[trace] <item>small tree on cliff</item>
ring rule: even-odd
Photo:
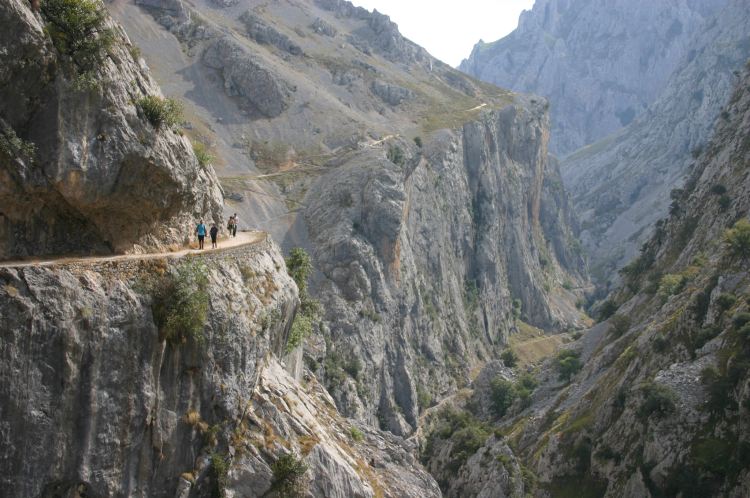
[[[300,345],[303,339],[311,333],[314,325],[318,319],[320,306],[317,300],[311,299],[308,293],[308,280],[313,271],[313,267],[311,259],[308,253],[302,248],[293,248],[286,260],[287,271],[297,285],[301,304],[300,309],[295,317],[286,347],[286,351],[290,351]]]
[[[726,231],[724,237],[724,242],[727,252],[727,256],[733,261],[739,261],[745,267],[750,259],[750,221],[743,219],[735,223],[734,227]]]

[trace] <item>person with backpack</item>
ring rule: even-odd
[[[216,225],[216,223],[212,223],[212,226],[209,233],[211,238],[212,245],[212,249],[216,249],[218,247],[217,244],[218,228]]]
[[[201,219],[199,223],[196,227],[196,234],[198,238],[199,244],[199,248],[201,251],[204,247],[204,240],[207,232],[206,227],[203,220]]]
[[[232,236],[235,237],[237,232],[238,224],[239,221],[237,213],[234,213],[233,218],[233,223]]]
[[[227,228],[229,235],[231,236],[235,228],[235,215],[231,215],[228,221]]]

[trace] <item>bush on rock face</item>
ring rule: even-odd
[[[198,343],[203,342],[203,331],[207,319],[209,307],[208,281],[207,270],[204,264],[193,262],[187,262],[180,265],[158,281],[155,287],[152,309],[154,319],[162,338],[173,343],[179,343],[191,339]]]
[[[158,129],[165,125],[168,127],[172,127],[178,124],[182,119],[182,105],[179,101],[169,98],[161,98],[157,96],[147,96],[138,100],[137,105],[151,124]]]
[[[105,25],[107,17],[105,8],[100,0],[44,0],[41,4],[41,11],[47,22],[47,29],[57,50],[71,58],[79,68],[85,71],[93,68],[103,59],[108,49],[114,42],[114,32]]]

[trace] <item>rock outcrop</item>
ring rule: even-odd
[[[0,259],[32,255],[83,252],[135,251],[183,243],[192,233],[195,220],[200,217],[219,221],[221,216],[221,191],[213,171],[200,166],[187,139],[167,128],[158,129],[151,125],[137,106],[139,99],[147,95],[160,95],[160,91],[144,66],[131,54],[129,41],[120,27],[106,21],[114,39],[104,58],[92,69],[80,74],[75,61],[55,47],[45,25],[45,18],[32,10],[28,1],[12,0],[0,5],[0,15],[4,28],[0,41],[3,50],[0,54],[0,129],[2,146],[0,156]]]
[[[8,496],[216,496],[261,496],[292,478],[272,469],[280,457],[291,454],[308,469],[295,477],[295,485],[317,497],[417,497],[441,495],[433,479],[414,461],[413,448],[397,437],[355,424],[340,417],[326,391],[307,373],[302,387],[280,364],[298,301],[296,286],[286,272],[278,247],[268,240],[260,243],[182,259],[136,259],[0,269],[1,366],[0,409],[0,483]],[[196,335],[165,338],[158,319],[159,281],[187,276],[195,281],[202,275],[206,278],[206,321]]]
[[[549,182],[559,183],[559,177],[547,157],[547,104],[520,100],[498,111],[489,111],[455,131],[442,131],[421,148],[395,138],[380,146],[366,148],[341,158],[333,171],[314,183],[305,197],[305,219],[316,264],[322,275],[315,288],[325,310],[325,333],[329,350],[309,349],[310,360],[317,363],[339,405],[346,414],[405,436],[415,430],[420,409],[466,383],[469,370],[496,355],[516,328],[516,317],[551,331],[583,326],[573,293],[563,290],[564,281],[583,282],[586,269],[582,257],[557,250],[572,233],[557,217],[562,193],[550,194]]]
[[[682,191],[674,199],[675,207],[624,272],[625,285],[610,297],[610,318],[588,331],[568,349],[567,358],[580,358],[580,372],[560,358],[549,362],[537,374],[525,403],[502,404],[506,416],[489,416],[466,401],[458,416],[446,412],[431,423],[437,428],[428,439],[433,450],[426,462],[437,476],[455,462],[458,476],[471,475],[478,455],[497,454],[499,438],[514,454],[498,457],[504,468],[523,476],[524,492],[542,496],[619,496],[627,498],[669,496],[744,496],[750,484],[750,433],[747,426],[750,392],[750,281],[747,270],[750,253],[750,181],[747,174],[750,163],[750,66],[746,66],[710,141],[696,159],[696,165]],[[477,480],[466,483],[456,496],[480,496]],[[463,454],[452,453],[453,460],[441,458],[449,444],[462,444]],[[459,434],[439,430],[449,423],[467,429]],[[493,393],[497,411],[503,387],[499,382]],[[508,480],[497,474],[498,485]]]
[[[459,69],[473,76],[505,88],[542,95],[551,102],[551,149],[555,154],[564,155],[604,137],[628,124],[658,98],[670,77],[690,48],[690,42],[708,17],[726,4],[727,0],[661,2],[622,0],[605,4],[590,0],[537,0],[532,9],[521,14],[518,28],[503,39],[489,43],[479,42],[474,48],[470,57],[462,62]]]
[[[229,97],[238,97],[243,106],[256,111],[267,117],[276,117],[288,108],[293,89],[261,61],[228,37],[223,37],[213,41],[203,52],[202,61],[208,67],[219,71],[224,83],[224,90]]]
[[[356,7],[349,2],[298,0],[272,3],[252,10],[253,16],[305,49],[303,58],[256,42],[237,19],[245,9],[202,10],[202,4],[194,4],[192,16],[208,31],[226,34],[212,39],[178,39],[187,65],[170,83],[180,88],[187,73],[192,79],[187,99],[195,99],[197,114],[207,109],[210,118],[201,129],[215,131],[216,143],[231,136],[238,148],[248,154],[232,164],[224,173],[232,192],[257,202],[283,203],[281,214],[263,216],[284,247],[304,246],[312,256],[317,273],[310,290],[324,310],[323,325],[307,338],[306,363],[329,388],[343,414],[405,436],[417,429],[419,410],[469,382],[471,372],[506,347],[507,338],[527,321],[552,333],[583,326],[585,319],[574,304],[582,297],[586,271],[582,256],[575,251],[575,229],[555,163],[548,160],[547,102],[484,85],[438,61],[400,35],[388,17]],[[246,59],[267,70],[268,84],[241,86],[250,80],[239,74]],[[275,107],[271,113],[235,112],[244,99]],[[165,40],[160,37],[155,45],[142,44],[151,60],[162,61]],[[153,20],[133,8],[129,25],[134,33]],[[260,176],[272,183],[267,193],[242,179]],[[271,86],[297,88],[288,99]],[[299,26],[320,25],[334,28],[320,33]],[[244,93],[246,97],[226,99],[227,93]],[[242,220],[258,214],[239,212]]]
[[[670,190],[680,187],[688,170],[709,139],[721,109],[726,102],[737,80],[738,71],[750,56],[750,12],[746,1],[732,0],[690,41],[688,53],[681,60],[660,97],[628,127],[567,157],[562,163],[562,173],[583,226],[582,240],[591,257],[596,276],[604,283],[613,273],[636,255],[638,249],[649,237],[656,221],[667,214],[670,202]]]

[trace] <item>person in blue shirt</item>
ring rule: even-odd
[[[198,237],[199,244],[199,248],[201,251],[204,247],[204,240],[207,232],[206,227],[202,218],[196,228],[196,233]]]

